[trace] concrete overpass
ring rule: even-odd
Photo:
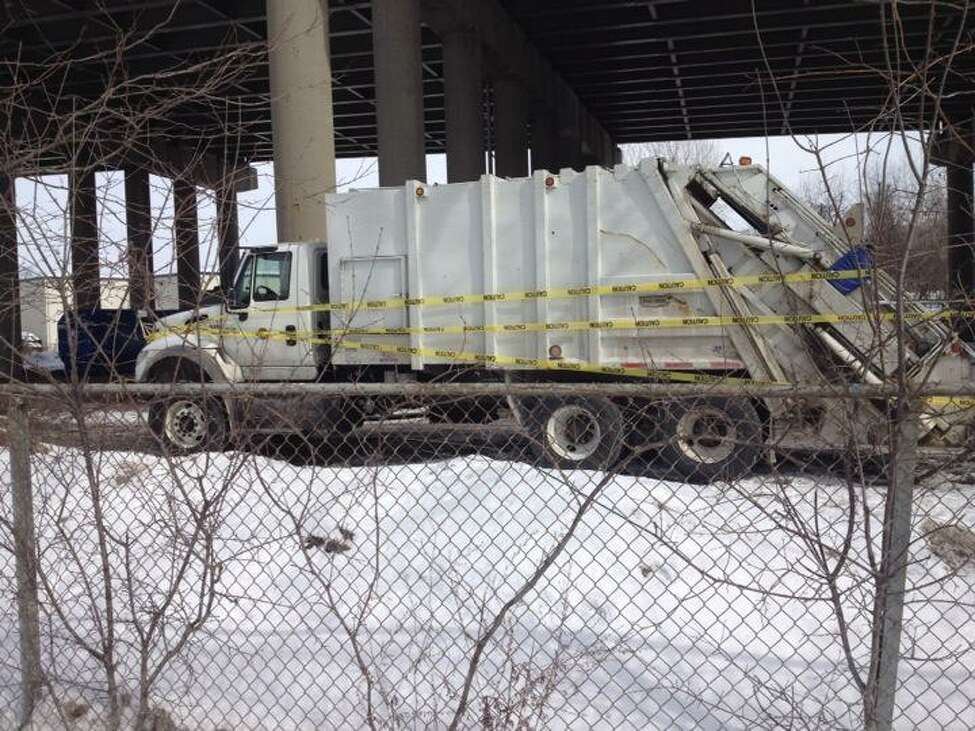
[[[72,289],[79,308],[99,302],[95,171],[124,169],[130,273],[134,304],[143,304],[151,268],[148,175],[174,179],[175,241],[182,304],[191,307],[200,294],[196,186],[216,190],[221,268],[227,281],[236,263],[238,191],[254,184],[253,163],[275,160],[278,235],[283,240],[325,239],[324,194],[335,187],[335,157],[377,156],[382,185],[425,178],[425,153],[446,153],[449,180],[474,180],[487,169],[504,176],[617,161],[619,144],[658,140],[919,128],[942,131],[937,159],[949,167],[952,269],[955,286],[968,294],[975,290],[975,258],[972,254],[972,19],[959,4],[762,0],[238,0],[105,0],[97,5],[76,0],[10,0],[0,5],[0,84],[6,124],[0,142],[0,302],[16,302],[17,272],[15,177],[55,172],[70,174]],[[16,310],[8,306],[0,323],[7,343],[19,338]]]

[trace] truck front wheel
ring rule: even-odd
[[[659,461],[678,477],[694,482],[709,482],[719,479],[731,480],[748,474],[762,453],[762,426],[755,408],[746,398],[711,398],[679,399],[662,406],[659,424],[665,444],[659,449]]]
[[[613,466],[619,457],[622,444],[623,419],[619,407],[607,398],[540,398],[524,410],[525,425],[530,435],[538,446],[545,464],[565,469],[605,469]]]
[[[149,411],[149,425],[155,435],[170,454],[189,454],[197,452],[222,449],[226,445],[227,435],[227,418],[221,401],[214,397],[191,397],[177,396],[151,405]]]

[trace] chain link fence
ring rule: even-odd
[[[718,386],[510,385],[296,387],[271,393],[199,385],[8,388],[0,452],[5,480],[0,519],[0,729],[228,729],[888,728],[970,728],[975,695],[975,461],[957,402],[795,389],[750,394]]]

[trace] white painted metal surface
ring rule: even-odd
[[[687,227],[660,178],[653,160],[637,168],[620,165],[614,171],[592,166],[582,173],[566,170],[556,176],[540,172],[527,179],[503,179],[487,176],[476,182],[436,186],[410,181],[404,187],[351,192],[328,197],[330,299],[345,302],[384,297],[477,294],[598,285],[630,284],[700,276],[679,239],[681,233],[691,241]],[[548,358],[550,346],[559,345],[565,360],[667,368],[740,369],[740,359],[725,329],[709,328],[690,331],[600,331],[391,336],[355,336],[362,340],[532,358]],[[732,314],[703,292],[676,292],[662,294],[577,297],[410,308],[405,320],[401,310],[364,310],[332,314],[332,327],[414,327],[554,322],[633,317],[674,317]],[[365,351],[339,349],[334,355],[335,363],[409,362],[408,358]],[[452,361],[415,355],[413,368]],[[393,270],[399,265],[406,276],[397,277]]]
[[[331,195],[328,200],[330,300],[352,302],[365,299],[505,293],[589,286],[624,285],[676,279],[775,274],[811,274],[826,270],[852,248],[827,223],[758,165],[699,170],[647,159],[639,165],[534,174],[531,178],[507,179],[483,176],[480,181],[440,186],[411,181],[400,187]],[[724,315],[853,315],[823,326],[840,336],[852,357],[889,376],[898,368],[892,322],[861,319],[896,294],[883,271],[871,271],[872,284],[843,292],[828,281],[757,285],[731,292],[713,288],[695,291],[676,289],[650,295],[629,294],[409,307],[408,311],[364,309],[332,314],[332,327],[447,327],[606,320],[613,318],[673,318]],[[734,326],[647,330],[606,330],[354,336],[361,340],[426,349],[412,358],[363,350],[338,349],[333,355],[335,364],[409,363],[415,370],[456,361],[430,356],[426,348],[545,360],[556,345],[566,361],[681,370],[741,370],[758,379],[815,382],[823,379],[822,362],[811,356],[801,329],[784,323],[759,329]],[[926,367],[917,353],[943,348],[951,335],[943,324],[932,322],[909,326],[915,339],[907,349],[908,367],[917,372]]]

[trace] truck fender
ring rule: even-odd
[[[179,361],[194,363],[207,377],[212,383],[233,383],[242,381],[242,371],[238,365],[219,351],[217,347],[196,347],[180,342],[159,348],[145,349],[138,360],[135,373],[137,382],[149,382],[160,366],[168,362],[175,363]]]

